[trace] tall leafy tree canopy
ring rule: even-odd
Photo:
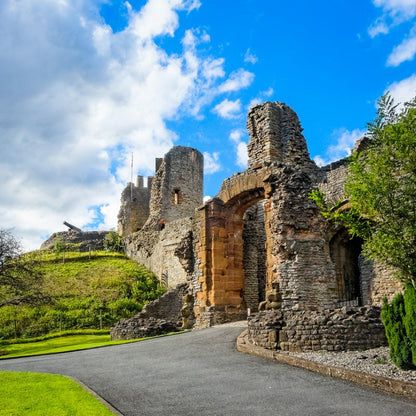
[[[30,304],[34,304],[44,302],[47,298],[44,293],[43,286],[43,276],[40,270],[37,259],[31,254],[23,254],[20,243],[16,239],[9,231],[0,229],[0,307],[9,305]]]
[[[336,205],[331,207],[325,201],[325,196],[319,191],[313,192],[312,197],[322,209],[324,216],[346,226],[351,235],[361,237],[364,241],[363,250],[368,257],[380,260],[395,269],[400,280],[407,284],[416,285],[416,96],[412,101],[399,106],[395,104],[391,96],[387,94],[379,99],[377,117],[374,122],[368,124],[368,139],[362,150],[354,153],[350,158],[349,171],[345,192],[350,204],[350,210],[338,210]]]

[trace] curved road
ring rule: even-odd
[[[242,332],[242,327],[219,326],[213,328],[167,337],[97,349],[46,356],[32,357],[0,361],[0,370],[58,373],[76,377],[109,402],[125,416],[170,416],[179,415],[256,416],[261,415],[280,416],[321,416],[332,415],[369,416],[416,415],[416,403],[405,399],[306,371],[238,352],[235,348],[236,337]]]

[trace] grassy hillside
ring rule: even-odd
[[[35,307],[27,306],[8,306],[0,309],[0,339],[7,339],[19,337],[34,337],[57,331],[86,328],[109,328],[118,320],[132,316],[141,311],[144,304],[159,297],[165,290],[148,270],[134,261],[119,253],[110,253],[102,251],[92,253],[66,252],[63,258],[63,253],[47,252],[38,253],[45,276],[45,281],[47,293],[52,299],[49,304]]]

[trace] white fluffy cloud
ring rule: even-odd
[[[374,5],[378,7],[382,7],[384,11],[389,13],[393,15],[401,15],[407,18],[412,17],[416,14],[416,0],[373,0]]]
[[[376,19],[373,24],[369,27],[368,32],[372,38],[381,34],[385,35],[390,32],[390,29],[406,21],[413,19],[416,15],[416,0],[373,0],[374,6],[382,8],[383,14]]]
[[[236,129],[231,132],[229,137],[235,149],[236,153],[236,163],[240,168],[245,169],[247,168],[248,156],[247,148],[247,144],[242,138],[246,135],[246,131],[241,129]]]
[[[416,37],[412,37],[407,39],[406,39],[399,45],[394,48],[392,52],[389,56],[387,60],[387,66],[397,66],[406,61],[412,61],[416,53]]]
[[[215,152],[211,154],[209,152],[205,152],[203,153],[204,159],[204,172],[207,174],[212,174],[218,172],[221,168],[221,166],[219,162],[219,153]]]
[[[274,93],[274,92],[273,88],[270,87],[269,89],[265,91],[261,91],[258,96],[254,98],[251,100],[249,105],[248,108],[250,108],[255,105],[263,103],[265,101],[271,97]]]
[[[237,117],[240,115],[242,107],[240,99],[234,100],[236,101],[231,101],[227,99],[224,99],[223,101],[215,106],[213,110],[216,113],[220,116],[226,119],[229,119]]]
[[[396,67],[406,61],[412,61],[416,54],[416,24],[414,21],[416,16],[416,0],[373,0],[373,4],[377,7],[382,8],[383,12],[367,30],[371,38],[382,34],[387,35],[393,27],[397,26],[405,22],[413,22],[413,26],[406,36],[401,35],[403,40],[397,45],[393,49],[387,58],[386,65]]]
[[[0,228],[13,229],[16,235],[22,237],[25,248],[36,248],[49,233],[64,229],[61,221],[66,220],[80,227],[115,228],[121,190],[130,177],[130,155],[134,154],[135,167],[143,173],[152,173],[155,158],[164,154],[176,141],[176,135],[165,123],[182,111],[195,114],[218,94],[243,88],[253,76],[237,69],[225,82],[224,59],[215,57],[201,57],[197,45],[209,41],[209,35],[198,30],[186,32],[182,45],[178,39],[179,52],[169,53],[156,44],[155,38],[174,36],[179,24],[179,11],[189,12],[200,5],[199,0],[148,0],[140,10],[134,10],[129,3],[125,2],[128,19],[126,27],[115,34],[98,13],[105,0],[21,0],[3,0],[0,4],[0,127],[0,174],[2,178],[0,206]],[[212,154],[212,161],[218,165],[218,156]],[[235,107],[224,114],[236,112]],[[217,92],[206,95],[207,90]]]
[[[365,130],[355,129],[351,131],[344,128],[335,130],[332,135],[334,144],[329,146],[326,152],[325,156],[318,155],[314,157],[314,161],[316,162],[318,166],[323,166],[335,161],[339,160],[345,157],[349,156],[357,140],[358,140],[364,136],[366,132]]]
[[[229,77],[223,84],[219,86],[219,92],[223,93],[228,92],[237,91],[243,88],[247,87],[253,82],[254,78],[254,74],[250,72],[243,69],[239,69],[239,70],[232,72]]]
[[[413,19],[416,15],[416,0],[373,0],[373,4],[377,7],[382,8],[383,14],[377,18],[373,24],[369,27],[368,32],[371,37],[389,33],[391,28],[400,24],[405,21]]]
[[[407,78],[397,82],[392,83],[386,90],[386,92],[389,91],[394,99],[395,99],[396,103],[402,103],[406,102],[410,100],[416,96],[416,74],[414,74]]]

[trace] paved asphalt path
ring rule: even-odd
[[[372,390],[347,382],[331,378],[238,352],[235,348],[236,337],[243,331],[241,327],[218,326],[208,329],[134,343],[77,352],[0,361],[0,370],[45,372],[62,374],[76,377],[109,402],[125,416],[168,416],[181,415],[256,416],[260,415],[281,416],[320,416],[333,415],[368,416],[416,415],[416,403],[396,396]]]

